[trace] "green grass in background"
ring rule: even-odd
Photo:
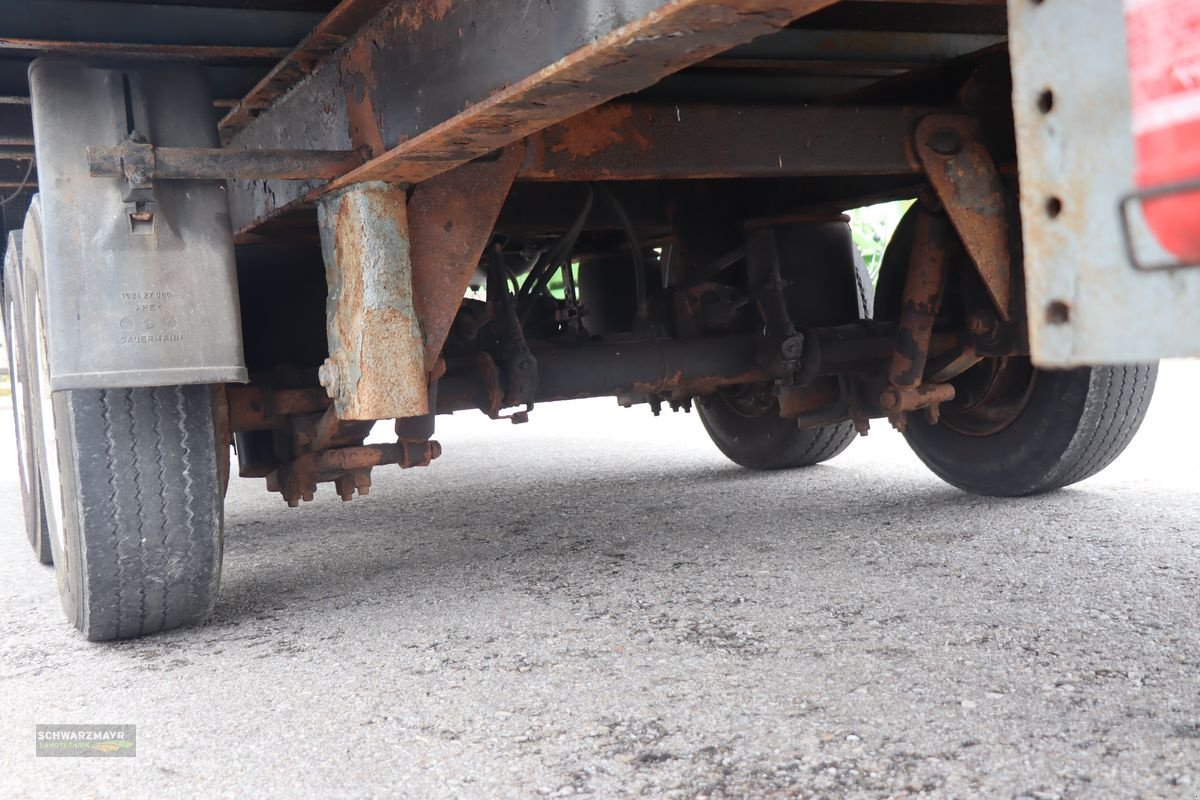
[[[914,201],[905,200],[885,203],[853,209],[847,212],[851,219],[850,225],[855,243],[859,248],[871,277],[872,283],[876,283],[885,248],[901,218]]]

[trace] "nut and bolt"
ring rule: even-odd
[[[318,379],[321,386],[326,389],[328,396],[332,398],[336,398],[338,394],[340,382],[340,369],[336,361],[328,357],[318,370]]]
[[[785,360],[792,361],[798,360],[803,357],[805,339],[802,334],[797,334],[784,340],[781,346],[781,354]]]

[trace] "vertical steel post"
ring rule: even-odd
[[[330,355],[320,371],[321,382],[333,400],[338,419],[365,420],[420,416],[429,412],[428,389],[424,340],[413,302],[412,263],[405,188],[379,182],[364,182],[321,199],[318,208],[320,231],[328,285],[327,328]]]

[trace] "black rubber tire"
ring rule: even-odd
[[[809,430],[800,430],[795,420],[780,417],[777,411],[755,416],[746,416],[731,407],[720,394],[697,400],[697,409],[701,422],[714,443],[725,456],[738,465],[752,470],[779,470],[810,466],[829,460],[844,451],[857,435],[851,423],[845,422]]]
[[[986,496],[1028,496],[1062,488],[1097,474],[1114,461],[1134,438],[1150,403],[1159,366],[1151,364],[1083,368],[1065,371],[1036,370],[1034,387],[1022,412],[1007,428],[987,436],[966,435],[944,424],[931,425],[922,414],[910,414],[905,437],[916,454],[938,477],[965,491]]]
[[[29,384],[27,336],[21,276],[21,244],[19,232],[11,232],[5,253],[3,280],[3,314],[12,398],[14,427],[24,525],[27,537],[37,559],[44,564],[52,564],[52,552],[48,530],[42,504],[41,486],[31,423],[32,411],[29,393],[25,389]]]
[[[216,601],[222,551],[222,494],[218,468],[213,388],[201,385],[61,391],[53,394],[51,420],[42,411],[35,416],[37,426],[52,425],[60,477],[52,481],[45,435],[37,435],[42,483],[61,492],[58,507],[47,497],[48,514],[60,597],[68,619],[92,641],[129,638],[205,621]],[[40,206],[34,201],[23,231],[27,308],[36,308],[35,391],[40,394],[47,372],[39,361],[45,357],[44,336]]]
[[[962,490],[979,495],[1012,497],[1038,494],[1059,489],[1095,475],[1113,462],[1133,439],[1149,406],[1157,374],[1157,363],[1092,367],[1061,371],[1028,368],[1032,373],[1032,386],[1019,413],[1004,428],[985,435],[958,430],[951,424],[953,404],[943,411],[942,421],[932,425],[922,413],[909,414],[904,437],[917,456],[939,477]],[[915,230],[915,207],[903,218],[884,254],[876,299],[880,319],[894,319],[899,313],[900,298]],[[951,269],[973,269],[962,252]]]
[[[792,228],[779,236],[783,276],[788,285],[788,310],[796,324],[831,325],[851,322],[871,317],[873,294],[871,280],[846,223],[832,222]],[[843,422],[812,429],[801,429],[795,420],[782,418],[776,409],[752,416],[745,414],[730,404],[725,392],[696,399],[698,415],[707,433],[721,452],[737,465],[753,470],[775,470],[808,467],[832,459],[848,448],[857,435],[852,422]]]

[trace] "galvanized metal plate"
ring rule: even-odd
[[[130,121],[157,145],[213,148],[218,142],[206,77],[199,66],[141,62],[127,67],[99,66],[73,60],[41,59],[29,69],[39,174],[51,386],[55,390],[246,381],[233,247],[226,192],[218,181],[168,181],[155,186],[151,219],[134,224],[124,178],[91,178],[85,153],[88,145],[117,146],[130,133]]]
[[[1021,209],[1031,342],[1034,361],[1044,367],[1147,361],[1165,357],[1200,355],[1200,268],[1150,272],[1136,270],[1125,254],[1119,212],[1120,199],[1134,189],[1134,152],[1130,121],[1130,94],[1121,0],[1095,0],[1091,2],[1008,0],[1021,192]],[[1154,260],[1167,259],[1139,219],[1134,223],[1136,247]]]

